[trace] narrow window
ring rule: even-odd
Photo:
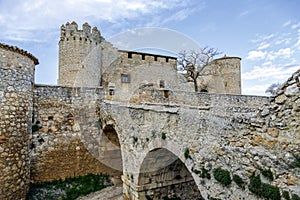
[[[164,98],[169,98],[169,91],[168,90],[164,90],[163,92]]]
[[[145,56],[146,55],[142,54],[142,60],[145,60]]]
[[[132,58],[132,53],[130,52],[128,52],[128,58]]]
[[[154,61],[157,61],[157,56],[154,56]]]
[[[159,84],[160,88],[165,88],[165,81],[164,80],[160,80]]]
[[[166,62],[169,62],[169,58],[166,58]]]
[[[109,90],[109,95],[114,95],[115,93],[116,92],[112,89]]]
[[[130,78],[129,74],[121,74],[121,82],[124,83],[130,83]]]

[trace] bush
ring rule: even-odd
[[[271,184],[262,183],[261,188],[262,186],[261,190],[263,191],[262,196],[266,198],[266,199],[279,200],[281,199],[280,191],[278,187],[277,186],[269,185]]]
[[[250,177],[250,183],[248,187],[250,191],[259,196],[262,196],[262,186],[261,188],[262,183],[260,177],[260,175],[255,176],[253,173]]]
[[[38,124],[33,124],[32,127],[32,132],[35,132],[39,130],[40,128]]]
[[[233,176],[233,180],[240,188],[244,189],[245,187],[244,188],[244,183],[243,179],[239,176],[235,174]]]
[[[203,178],[211,179],[211,174],[210,176],[209,170],[205,169],[202,165],[201,170],[201,172],[200,177]]]
[[[300,200],[300,197],[296,194],[292,194],[292,200]]]
[[[30,200],[40,199],[47,200],[57,199],[68,200],[73,200],[79,197],[79,196],[83,196],[88,194],[102,189],[112,184],[107,176],[101,175],[87,174],[89,175],[72,178],[66,178],[63,182],[60,178],[60,180],[56,180],[49,182],[45,182],[41,183],[31,184],[28,192],[25,199]]]
[[[163,140],[167,139],[166,138],[166,133],[163,132],[161,137],[162,137]]]
[[[281,198],[280,191],[278,187],[277,186],[273,186],[269,184],[263,183],[261,182],[260,175],[255,176],[253,173],[250,178],[249,190],[255,194],[260,197],[263,197],[267,199],[278,200],[282,199]]]
[[[226,186],[230,185],[231,181],[232,181],[230,175],[229,171],[228,170],[224,170],[220,168],[217,168],[213,170],[213,174],[214,178],[218,181],[223,185]]]
[[[186,159],[191,158],[190,155],[189,149],[187,148],[186,147],[184,154],[184,156]]]
[[[283,191],[282,195],[284,199],[289,200],[291,200],[290,196],[288,191]]]
[[[268,179],[269,181],[273,181],[274,179],[272,171],[269,169],[262,169],[261,171],[262,175]]]

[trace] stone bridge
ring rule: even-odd
[[[125,199],[169,199],[179,197],[183,199],[258,199],[246,186],[250,184],[249,176],[259,175],[261,171],[271,170],[275,178],[272,181],[261,175],[262,180],[267,184],[279,186],[283,190],[299,194],[299,168],[290,167],[299,152],[300,127],[299,122],[299,73],[282,86],[277,96],[269,98],[250,96],[194,93],[176,92],[168,91],[167,98],[164,91],[151,88],[143,88],[132,97],[130,104],[103,100],[100,105],[100,119],[104,134],[109,138],[115,138],[113,143],[119,143],[113,151],[119,150],[121,155],[123,175],[122,175],[124,195]],[[239,176],[243,182],[242,186],[235,182],[225,184],[216,180],[214,172],[219,168],[228,172],[231,178]],[[279,198],[274,196],[270,199]],[[109,151],[105,151],[108,156]]]

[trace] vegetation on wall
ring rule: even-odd
[[[265,199],[280,200],[281,198],[279,187],[264,183],[261,182],[261,180],[260,175],[256,175],[252,174],[250,178],[250,183],[248,187],[250,191],[257,195],[257,196],[267,198]]]
[[[184,152],[184,156],[186,159],[191,158],[189,149],[187,147]]]
[[[166,133],[164,132],[163,131],[161,136],[164,141],[166,138]]]
[[[262,175],[268,179],[269,181],[273,181],[274,179],[272,171],[269,169],[262,169],[260,170]]]
[[[233,180],[240,188],[245,189],[245,185],[244,187],[245,184],[242,178],[239,176],[235,174],[233,176]]]
[[[63,181],[64,180],[55,180],[50,182],[46,182],[31,184],[28,192],[26,196],[26,200],[51,200],[55,199],[66,200],[73,200],[77,198],[102,189],[108,186],[112,185],[112,184],[107,175],[100,175],[88,174],[88,175],[71,178],[67,178]]]
[[[230,185],[231,181],[232,181],[230,176],[230,172],[227,170],[222,169],[219,167],[220,168],[215,168],[213,171],[213,175],[215,179],[221,183],[222,185],[226,186]]]
[[[291,200],[288,190],[287,192],[286,190],[282,192],[282,194],[283,198],[287,200]]]

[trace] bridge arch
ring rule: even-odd
[[[176,198],[181,199],[192,200],[203,199],[196,183],[191,173],[188,168],[185,164],[184,160],[175,152],[174,153],[168,149],[163,147],[155,148],[148,152],[144,158],[139,171],[137,183],[137,193],[139,199],[172,199]]]

